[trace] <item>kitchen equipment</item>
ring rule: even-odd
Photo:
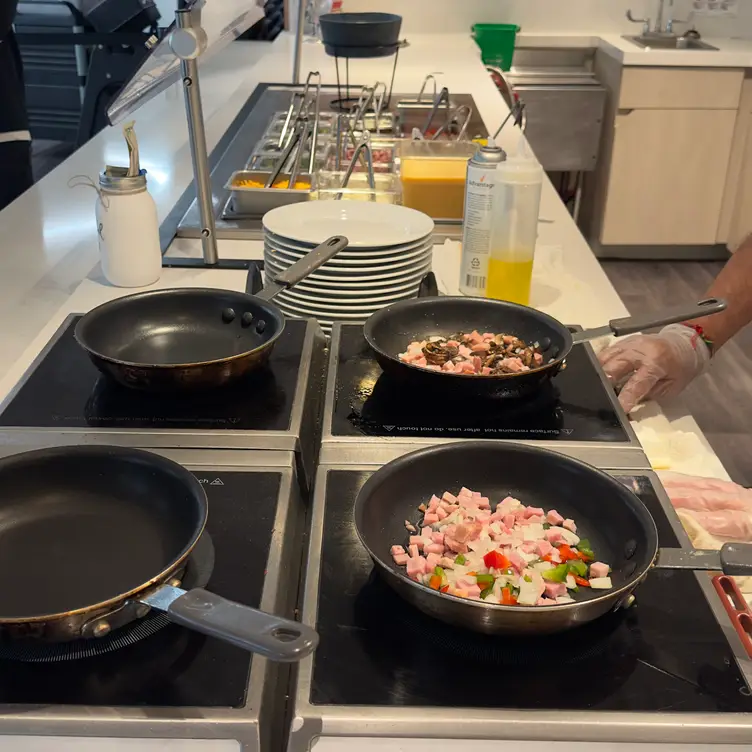
[[[338,13],[325,14],[320,17],[322,38],[327,54],[345,57],[374,57],[379,55],[370,55],[363,51],[391,48],[388,54],[392,54],[398,43],[402,17],[396,14],[373,12]]]
[[[504,150],[489,139],[488,143],[480,148],[468,162],[465,187],[465,196],[460,279],[460,290],[463,294],[483,296],[485,292],[489,257],[491,246],[491,235],[494,212],[494,189],[497,166],[507,158]]]
[[[277,173],[276,178],[273,173],[280,168],[280,159],[275,168],[269,171],[252,170],[241,170],[233,173],[225,187],[231,192],[225,211],[226,217],[261,217],[267,212],[277,207],[297,203],[309,201],[316,179],[310,174]],[[272,188],[266,185],[274,177],[276,187]],[[254,185],[248,186],[251,181]]]
[[[539,163],[527,150],[524,140],[521,135],[517,153],[498,166],[493,192],[493,216],[490,237],[486,297],[528,305],[530,301],[530,294],[535,247],[538,235],[538,227],[543,171]]]
[[[400,175],[403,192],[403,204],[438,219],[461,220],[463,216],[465,184],[467,169],[467,162],[476,152],[477,146],[469,142],[411,140],[400,142]]]
[[[539,50],[525,49],[516,51],[514,70],[493,77],[498,87],[511,85],[513,92],[525,105],[525,135],[533,152],[546,172],[580,172],[593,170],[597,162],[607,90],[599,81],[593,70],[592,51],[579,49],[561,50]],[[507,79],[504,85],[502,75]]]
[[[284,272],[267,279],[266,287],[257,295],[202,288],[178,288],[140,293],[108,302],[87,313],[76,326],[76,340],[88,352],[94,363],[104,374],[128,387],[147,390],[195,389],[224,386],[266,364],[274,346],[284,329],[284,316],[279,308],[269,302],[285,288],[293,286],[347,246],[347,238],[333,235]]]
[[[225,642],[171,623],[164,615],[152,610],[147,616],[97,639],[81,639],[63,643],[48,643],[37,640],[5,640],[0,643],[0,702],[3,708],[0,731],[4,742],[20,748],[29,744],[38,748],[81,750],[92,745],[102,752],[136,747],[142,752],[194,744],[191,739],[204,739],[199,745],[220,750],[229,746],[247,752],[267,750],[268,733],[282,733],[285,726],[285,692],[291,665],[268,660]],[[188,557],[181,587],[203,587],[226,598],[293,619],[299,576],[305,504],[296,479],[292,453],[260,451],[213,453],[198,449],[163,449],[158,452],[188,468],[206,492],[210,511],[205,531]],[[206,724],[214,725],[212,740],[206,740]]]
[[[636,729],[642,743],[656,748],[677,743],[688,752],[710,752],[720,745],[744,745],[752,732],[751,662],[745,655],[706,575],[676,570],[653,570],[636,592],[634,605],[569,631],[543,636],[487,635],[451,626],[426,615],[398,596],[377,573],[354,528],[353,511],[356,494],[381,462],[374,459],[351,465],[335,461],[319,467],[312,504],[309,551],[301,609],[303,622],[315,627],[321,638],[315,656],[301,662],[290,706],[294,718],[287,748],[296,752],[309,749],[316,739],[359,736],[367,726],[370,746],[386,748],[453,745],[477,751],[489,747],[611,750],[634,749]],[[649,470],[608,471],[641,499],[655,520],[661,548],[690,545],[656,475]],[[500,677],[513,677],[514,691],[500,690]]]
[[[404,207],[390,206],[367,206],[359,204],[342,202],[334,203],[327,202],[319,204],[310,203],[279,208],[266,214],[263,219],[264,230],[306,246],[313,246],[332,234],[330,230],[335,227],[348,237],[348,250],[380,248],[413,243],[426,238],[433,232],[434,225],[430,218],[419,212]]]
[[[613,320],[603,327],[573,333],[564,325],[541,311],[512,303],[478,298],[442,297],[404,301],[383,309],[369,318],[364,327],[364,335],[383,371],[396,379],[424,388],[450,388],[454,399],[460,395],[517,398],[533,394],[558,374],[574,344],[606,334],[621,336],[657,326],[721,312],[727,307],[725,301],[718,299],[704,300],[695,305],[677,307],[651,317],[630,317]],[[530,371],[500,376],[466,376],[421,368],[401,361],[399,357],[410,342],[440,334],[444,336],[473,331],[513,334],[529,344],[539,343],[545,365]]]
[[[100,175],[95,208],[100,256],[104,276],[112,284],[119,287],[140,287],[152,284],[158,280],[161,272],[162,259],[159,238],[159,225],[155,203],[147,188],[146,171],[140,168],[137,138],[131,121],[123,129],[129,152],[129,167],[106,166]]]
[[[306,489],[312,480],[318,449],[317,415],[324,378],[325,338],[315,321],[287,321],[265,367],[226,387],[186,393],[179,390],[154,393],[127,388],[101,373],[73,335],[82,315],[68,315],[0,406],[0,445],[7,447],[40,447],[86,443],[151,448],[161,452],[177,446],[190,451],[222,450],[229,454],[251,456],[283,452],[294,458],[301,485]],[[260,276],[254,290],[261,289]],[[228,594],[237,600],[237,591]]]
[[[584,463],[540,448],[509,444],[501,446],[480,442],[461,442],[423,449],[392,461],[373,474],[360,491],[355,502],[354,517],[357,534],[387,582],[397,593],[427,614],[451,624],[490,634],[550,634],[585,624],[623,606],[652,568],[703,570],[723,570],[725,574],[740,575],[752,573],[752,544],[725,544],[721,552],[659,549],[656,525],[647,509],[633,493],[602,471]],[[497,502],[510,494],[525,504],[556,510],[577,522],[579,534],[589,539],[598,560],[610,564],[613,589],[600,591],[581,588],[574,603],[547,607],[503,606],[442,594],[412,580],[392,561],[390,546],[406,541],[405,519],[416,523],[421,514],[415,510],[438,491],[458,489],[465,484]]]
[[[342,171],[319,171],[316,176],[316,184],[315,189],[311,195],[311,200],[332,200],[339,196],[342,200],[394,204],[401,204],[401,184],[398,175],[375,172],[374,176],[374,189],[369,184],[368,175],[363,172],[355,172],[350,177],[346,187],[342,185],[346,174]]]
[[[514,24],[492,24],[480,23],[472,25],[472,36],[481,51],[482,60],[486,64],[497,65],[503,70],[507,71],[511,68],[515,50],[516,36],[521,28]]]
[[[0,459],[0,481],[14,492],[3,499],[3,513],[17,523],[2,530],[2,594],[0,598],[0,630],[6,638],[38,639],[55,642],[79,638],[96,638],[146,615],[152,608],[164,613],[171,621],[275,660],[294,661],[312,652],[318,639],[310,628],[225,599],[202,589],[183,590],[171,579],[187,559],[205,529],[208,512],[206,496],[200,483],[180,465],[148,452],[133,449],[81,446],[38,450]]]
[[[617,468],[651,467],[629,421],[621,409],[612,386],[605,377],[589,344],[574,347],[567,358],[567,367],[553,380],[525,399],[499,401],[462,393],[460,399],[444,398],[452,393],[427,391],[423,382],[408,383],[383,372],[364,337],[362,325],[340,324],[333,329],[331,342],[320,455],[321,463],[357,464],[362,462],[381,464],[420,448],[461,439],[480,439],[492,442],[515,441],[548,448],[602,467]]]
[[[370,315],[386,305],[416,295],[423,276],[430,270],[433,254],[432,223],[427,217],[403,207],[373,202],[338,201],[334,200],[290,207],[269,212],[263,219],[265,230],[264,255],[265,270],[279,274],[306,254],[320,233],[326,233],[328,227],[339,227],[341,232],[352,232],[352,239],[344,254],[326,263],[306,280],[306,284],[292,295],[286,291],[279,296],[277,303],[285,314],[294,317],[315,317],[324,331],[328,334],[334,321],[364,322]],[[349,198],[347,191],[338,185],[334,189],[334,199],[339,195]],[[318,208],[314,213],[309,207]]]

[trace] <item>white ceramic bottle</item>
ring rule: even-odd
[[[136,176],[129,176],[125,168],[109,167],[99,176],[99,195],[96,206],[96,216],[101,263],[105,278],[116,287],[140,287],[150,285],[159,279],[162,261],[159,237],[159,227],[156,206],[147,189],[145,170],[140,170]]]

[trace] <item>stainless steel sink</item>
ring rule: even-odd
[[[690,38],[670,36],[630,36],[624,35],[624,39],[644,49],[677,50],[717,51],[719,49],[702,41]]]

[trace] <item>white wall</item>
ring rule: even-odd
[[[637,18],[646,13],[652,15],[657,4],[654,0],[344,0],[344,11],[375,10],[398,13],[403,16],[403,32],[452,32],[468,30],[474,22],[507,22],[519,24],[524,32],[625,32],[636,28],[625,19],[625,11],[630,7]],[[704,35],[752,37],[752,0],[739,0],[739,16],[735,19],[698,19],[697,25]],[[687,18],[690,0],[675,0],[675,18]]]

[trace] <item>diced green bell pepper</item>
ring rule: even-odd
[[[563,563],[551,569],[545,570],[541,573],[544,579],[553,582],[564,582],[569,571],[569,567],[567,563]]]

